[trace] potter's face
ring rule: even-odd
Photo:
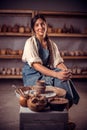
[[[40,18],[38,19],[37,20],[35,23],[34,27],[34,31],[37,37],[38,35],[39,37],[44,35],[46,27],[46,22],[44,21]]]

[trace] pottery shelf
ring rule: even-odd
[[[33,10],[0,10],[0,15],[3,16],[9,15],[12,16],[16,16],[14,15],[19,16],[27,16],[25,15],[31,16],[32,14],[32,18],[33,17],[35,13],[34,12]]]
[[[0,75],[0,79],[22,79],[22,75]]]
[[[21,56],[19,55],[0,55],[0,59],[21,59]]]
[[[67,12],[60,11],[56,12],[58,11],[36,11],[36,13],[39,13],[44,15],[48,17],[49,16],[50,17],[54,16],[52,17],[59,17],[57,16],[65,17],[63,16],[68,17],[83,17],[87,18],[87,12],[78,12],[66,11]]]
[[[22,56],[18,55],[0,55],[0,59],[21,59]],[[64,60],[65,59],[70,59],[68,60],[72,59],[70,60],[75,59],[80,59],[78,60],[82,59],[85,60],[83,59],[87,59],[87,56],[62,56]]]
[[[21,36],[27,37],[33,35],[30,33],[21,33],[17,32],[19,33],[6,32],[0,32],[0,36],[10,36],[19,37],[23,37]]]
[[[60,12],[52,11],[45,11],[39,10],[41,11],[33,10],[0,10],[0,14],[1,19],[2,21],[5,16],[7,17],[10,22],[10,17],[13,23],[10,24],[12,24],[11,26],[15,25],[16,22],[19,26],[19,22],[18,20],[19,18],[21,22],[22,18],[20,17],[23,17],[25,21],[26,16],[27,18],[26,23],[29,22],[29,24],[31,19],[35,14],[39,13],[42,14],[47,18],[62,18],[66,19],[69,18],[78,19],[78,21],[82,19],[83,19],[87,20],[87,12],[62,12],[58,11]],[[17,40],[21,39],[23,37],[25,40],[28,37],[32,36],[32,31],[31,31],[28,33],[24,31],[23,33],[18,32],[17,30],[17,32],[7,31],[9,32],[5,31],[7,32],[2,31],[2,28],[0,32],[0,37],[1,39],[0,44],[4,44],[2,43],[6,41],[3,40],[7,38],[12,40],[14,38],[16,40],[15,43],[19,43],[18,42]],[[48,33],[49,38],[50,37],[54,37],[55,39],[58,38],[67,38],[65,39],[70,38],[68,39],[74,38],[81,39],[79,38],[86,39],[87,37],[87,29],[86,32],[80,32],[64,33],[64,31],[62,32],[58,32],[54,31],[50,33]],[[3,61],[1,60],[6,60],[7,63],[7,59],[9,64],[10,64],[10,60],[14,60],[14,61],[11,62],[15,62],[15,58],[16,59],[21,61],[22,55],[1,55],[0,53],[0,60]],[[87,55],[75,56],[64,56],[66,55],[62,56],[64,58],[62,59],[69,60],[82,60],[86,61],[87,59]],[[0,79],[22,79],[22,75],[0,75]],[[86,73],[85,75],[73,75],[72,79],[73,78],[79,79],[83,78],[81,79],[87,78],[87,77]],[[3,22],[0,22],[0,29],[2,26]],[[5,21],[6,26],[8,26],[7,21],[7,19]],[[9,39],[10,42],[7,42],[12,45],[11,41]],[[14,21],[14,17],[15,18],[15,22],[13,22]],[[18,19],[16,19],[17,16]],[[61,30],[63,28],[62,26]],[[84,42],[83,44],[85,45]],[[21,47],[21,44],[20,45]]]
[[[22,79],[22,75],[0,75],[0,79]],[[72,79],[82,79],[87,78],[87,75],[74,75],[73,74]]]
[[[87,37],[87,34],[78,34],[74,33],[76,34],[72,33],[73,34],[69,33],[71,34],[67,33],[69,34],[65,33],[49,33],[48,35],[51,37],[68,37],[77,38],[81,37],[79,38],[83,37],[81,38]]]
[[[73,34],[60,33],[49,33],[48,36],[53,37],[71,37],[76,38],[74,37],[80,38],[78,37],[82,38],[80,37],[84,38],[87,37],[87,34],[75,34],[71,33]],[[17,32],[19,33],[6,32],[0,32],[0,36],[19,36],[17,37],[21,36],[20,37],[24,36],[25,37],[32,36],[32,33],[21,33]]]

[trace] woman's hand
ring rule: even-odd
[[[71,71],[67,69],[68,70],[62,70],[58,72],[51,70],[44,66],[40,63],[38,62],[39,63],[35,62],[37,63],[34,62],[32,65],[33,68],[43,74],[49,76],[57,78],[64,81],[65,80],[67,80],[71,78]]]
[[[64,80],[62,81],[70,79],[72,75],[70,70],[65,70],[57,72],[56,73],[56,77],[59,79]]]

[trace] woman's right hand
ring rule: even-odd
[[[72,75],[71,72],[72,71],[66,70],[61,70],[63,71],[56,72],[56,76],[59,80],[60,79],[64,81],[70,79]]]

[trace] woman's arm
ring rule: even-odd
[[[32,64],[32,67],[36,70],[43,74],[44,75],[50,76],[56,78],[63,80],[65,80],[69,79],[70,75],[71,74],[66,71],[55,72],[54,70],[51,70],[48,68],[39,63],[36,63],[36,62]]]
[[[56,77],[56,72],[44,66],[38,62],[34,62],[32,65],[33,68],[38,71],[44,75],[51,76],[52,77]]]
[[[68,70],[67,66],[62,62],[63,63],[58,64],[56,67],[62,70]]]

